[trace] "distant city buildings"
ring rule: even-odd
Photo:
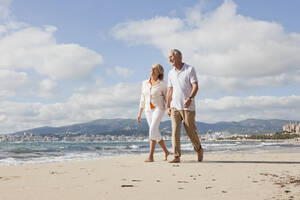
[[[300,122],[290,122],[290,123],[283,126],[283,132],[288,133],[293,133],[300,134]]]
[[[0,135],[0,142],[134,142],[149,141],[148,135],[113,135],[91,134],[74,134],[70,133],[62,134],[46,134],[48,135],[34,134],[29,132],[25,132],[22,134],[6,134]],[[231,134],[227,132],[210,132],[206,134],[201,134],[200,136],[203,141],[210,141],[215,140],[224,139],[231,136]],[[164,133],[163,140],[171,140],[171,133]],[[189,139],[186,134],[181,134],[181,141],[188,141]]]
[[[128,135],[111,135],[91,134],[82,134],[74,135],[70,134],[60,135],[51,134],[45,135],[36,135],[32,133],[29,133],[25,132],[22,134],[6,134],[0,135],[0,142],[135,142],[148,141],[148,136],[136,135],[126,136]],[[164,138],[166,140],[171,140],[171,136],[169,135],[165,135]]]

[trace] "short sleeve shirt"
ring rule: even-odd
[[[175,67],[169,71],[168,76],[168,87],[172,87],[173,89],[171,105],[171,108],[175,108],[178,110],[189,110],[194,111],[195,109],[195,101],[193,100],[188,108],[184,108],[184,104],[185,102],[189,97],[192,90],[192,83],[198,82],[196,72],[194,68],[195,67],[189,66],[191,65],[184,64],[181,70],[180,71],[176,71]]]

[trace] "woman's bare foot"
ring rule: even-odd
[[[143,162],[154,162],[154,159],[149,157],[150,158],[148,158]]]
[[[167,157],[171,154],[170,153],[169,151],[165,153],[165,157],[164,161],[167,161]]]

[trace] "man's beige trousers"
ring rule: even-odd
[[[181,127],[182,121],[183,121],[185,129],[191,141],[196,152],[199,152],[202,147],[201,146],[199,138],[196,132],[197,126],[196,128],[195,121],[195,111],[181,110],[177,110],[176,108],[172,108],[171,111],[172,131],[172,143],[174,155],[174,157],[181,157],[180,138]]]

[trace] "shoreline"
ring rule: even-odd
[[[182,199],[258,199],[297,199],[300,195],[298,188],[300,184],[300,153],[262,153],[258,155],[249,153],[223,154],[204,154],[204,162],[196,162],[196,153],[191,154],[182,154],[181,163],[172,164],[163,161],[163,155],[155,153],[155,163],[144,163],[145,155],[122,155],[118,157],[94,160],[53,163],[11,166],[0,166],[0,186],[3,190],[0,194],[0,199],[12,200],[17,199],[84,199],[151,199],[155,198]]]
[[[100,160],[109,158],[113,158],[122,156],[141,155],[146,155],[149,151],[149,147],[146,142],[123,143],[120,147],[119,143],[98,143],[94,144],[86,143],[74,143],[78,146],[74,146],[73,143],[58,143],[54,144],[48,143],[46,146],[42,144],[38,143],[33,146],[29,143],[17,144],[15,147],[14,144],[8,144],[9,146],[3,148],[3,154],[0,160],[0,166],[9,166],[33,164],[46,163],[60,163],[78,161]],[[270,141],[260,140],[243,141],[233,140],[219,140],[217,141],[202,141],[203,147],[206,154],[220,154],[224,155],[241,153],[245,154],[276,153],[287,153],[300,152],[300,146],[297,142],[289,140],[274,140]],[[190,154],[194,153],[192,145],[189,141],[182,141],[182,152],[185,154]],[[155,153],[157,155],[162,154],[162,150],[157,146]],[[172,149],[170,141],[166,141],[166,144],[171,151]],[[84,151],[78,151],[81,147]],[[4,149],[9,147],[9,151]],[[63,148],[63,152],[59,150]],[[55,152],[59,154],[54,155]]]

